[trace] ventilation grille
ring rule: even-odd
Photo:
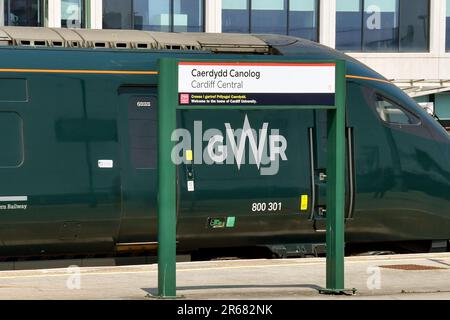
[[[158,46],[159,49],[168,50],[184,50],[182,51],[191,50],[201,50],[203,49],[199,46],[189,45],[169,44],[166,44],[160,43]]]
[[[34,40],[22,39],[18,40],[14,40],[14,43],[19,46],[28,46],[45,47],[50,45],[51,43],[51,46],[54,46],[54,42],[52,40],[49,44],[49,42],[45,40]],[[62,41],[61,44],[60,46],[62,46]],[[56,41],[57,43],[59,42],[57,41]]]

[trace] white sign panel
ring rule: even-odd
[[[187,105],[228,104],[298,105],[334,105],[335,85],[335,63],[295,63],[289,62],[269,63],[209,62],[179,62],[178,88],[180,104]]]
[[[98,167],[101,168],[113,168],[113,160],[98,160]]]

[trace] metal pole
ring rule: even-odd
[[[176,185],[176,165],[172,162],[171,155],[173,144],[171,140],[171,134],[176,128],[176,106],[175,102],[177,98],[176,89],[176,81],[174,78],[177,74],[175,61],[166,59],[160,59],[159,62],[160,71],[158,89],[159,108],[158,109],[158,214],[158,296],[165,298],[176,297]]]
[[[326,239],[327,248],[326,263],[326,290],[322,290],[323,293],[341,294],[348,290],[344,290],[344,221],[345,199],[345,106],[346,97],[345,64],[339,61],[336,65],[336,109],[328,111],[328,117],[327,182],[327,206]]]

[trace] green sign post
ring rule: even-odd
[[[176,167],[171,158],[171,153],[175,143],[171,141],[171,136],[177,126],[176,121],[176,112],[183,109],[212,110],[247,110],[326,109],[328,114],[327,213],[326,241],[327,245],[326,278],[326,288],[319,291],[322,293],[341,294],[345,292],[344,285],[344,217],[345,195],[345,108],[346,96],[345,62],[340,60],[334,61],[297,61],[285,60],[241,61],[241,63],[267,64],[288,65],[295,63],[320,66],[325,64],[335,66],[335,81],[334,104],[324,105],[292,105],[288,104],[278,105],[255,104],[249,105],[190,105],[180,104],[180,98],[178,89],[179,69],[179,63],[208,63],[219,64],[234,63],[238,66],[239,62],[227,60],[214,60],[190,61],[171,58],[163,58],[158,61],[160,70],[158,92],[159,101],[158,118],[158,295],[163,298],[171,298],[176,297],[176,228],[177,220],[176,213],[177,203]],[[278,85],[275,79],[273,86]]]

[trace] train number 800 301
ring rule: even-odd
[[[255,202],[254,204],[253,202],[251,208],[252,212],[268,212],[281,211],[282,209],[282,203],[280,202]]]

